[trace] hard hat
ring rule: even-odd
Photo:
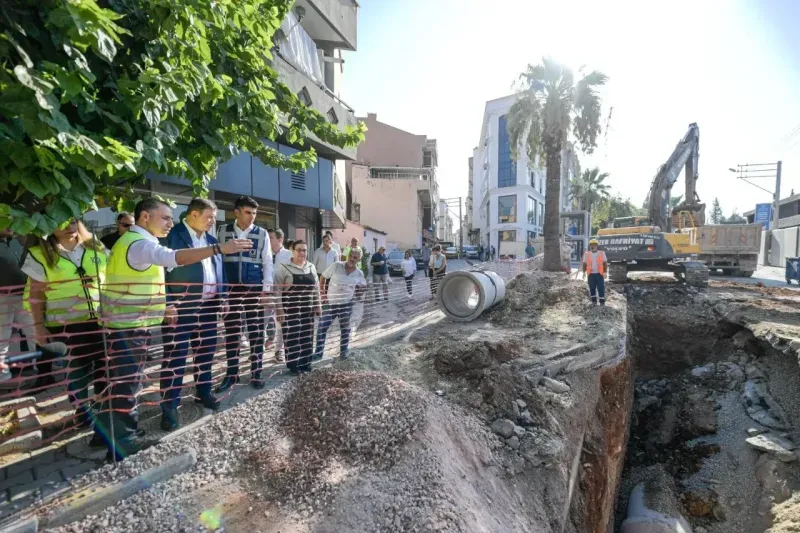
[[[593,238],[589,240],[589,244],[595,244],[595,245],[599,244],[597,239],[595,238]]]

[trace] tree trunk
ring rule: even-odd
[[[548,153],[546,157],[546,187],[544,231],[544,255],[543,268],[547,271],[561,271],[561,252],[559,231],[560,223],[560,188],[561,166],[561,152],[558,150],[553,153]]]

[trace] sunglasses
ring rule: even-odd
[[[126,223],[120,223],[120,226],[128,229],[132,227],[133,225],[134,224]]]

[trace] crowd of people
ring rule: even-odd
[[[336,319],[340,325],[340,358],[348,358],[354,305],[365,298],[368,286],[366,272],[371,271],[376,300],[389,301],[387,252],[383,246],[368,258],[371,269],[364,269],[364,250],[355,238],[342,250],[328,231],[315,251],[303,239],[286,242],[282,230],[257,226],[258,202],[245,196],[234,203],[234,221],[215,229],[217,208],[209,199],[193,198],[180,222],[175,223],[171,206],[153,197],[140,201],[132,213],[120,213],[116,219],[116,232],[98,240],[78,219],[69,220],[50,235],[24,248],[9,230],[0,234],[0,303],[4,310],[0,325],[0,365],[8,355],[13,326],[24,334],[29,351],[58,341],[67,346],[66,375],[68,397],[75,410],[75,424],[95,430],[89,445],[108,448],[108,459],[121,460],[141,449],[146,442],[138,421],[137,394],[142,387],[145,362],[156,335],[161,334],[164,349],[159,383],[162,431],[173,431],[181,425],[177,414],[185,372],[193,373],[195,402],[215,411],[220,407],[218,396],[240,382],[239,361],[242,335],[250,345],[250,387],[264,388],[264,353],[270,353],[294,375],[310,371],[313,360],[322,359],[328,330]],[[38,375],[33,391],[41,391],[58,384],[56,376],[65,370],[54,369],[51,352],[44,350],[36,363]],[[432,296],[446,271],[447,259],[439,245],[425,250]],[[213,388],[211,368],[218,343],[220,320],[224,329],[226,372],[220,383]],[[409,297],[418,263],[408,250],[401,265]]]

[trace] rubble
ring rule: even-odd
[[[792,462],[797,459],[796,455],[790,451],[796,448],[789,440],[768,433],[746,438],[747,444],[757,450],[766,452],[785,462]]]
[[[744,390],[741,397],[749,416],[755,421],[764,426],[778,430],[785,430],[790,429],[790,425],[788,421],[787,416],[780,405],[776,402],[770,393],[766,383],[753,381],[748,380],[744,385]]]

